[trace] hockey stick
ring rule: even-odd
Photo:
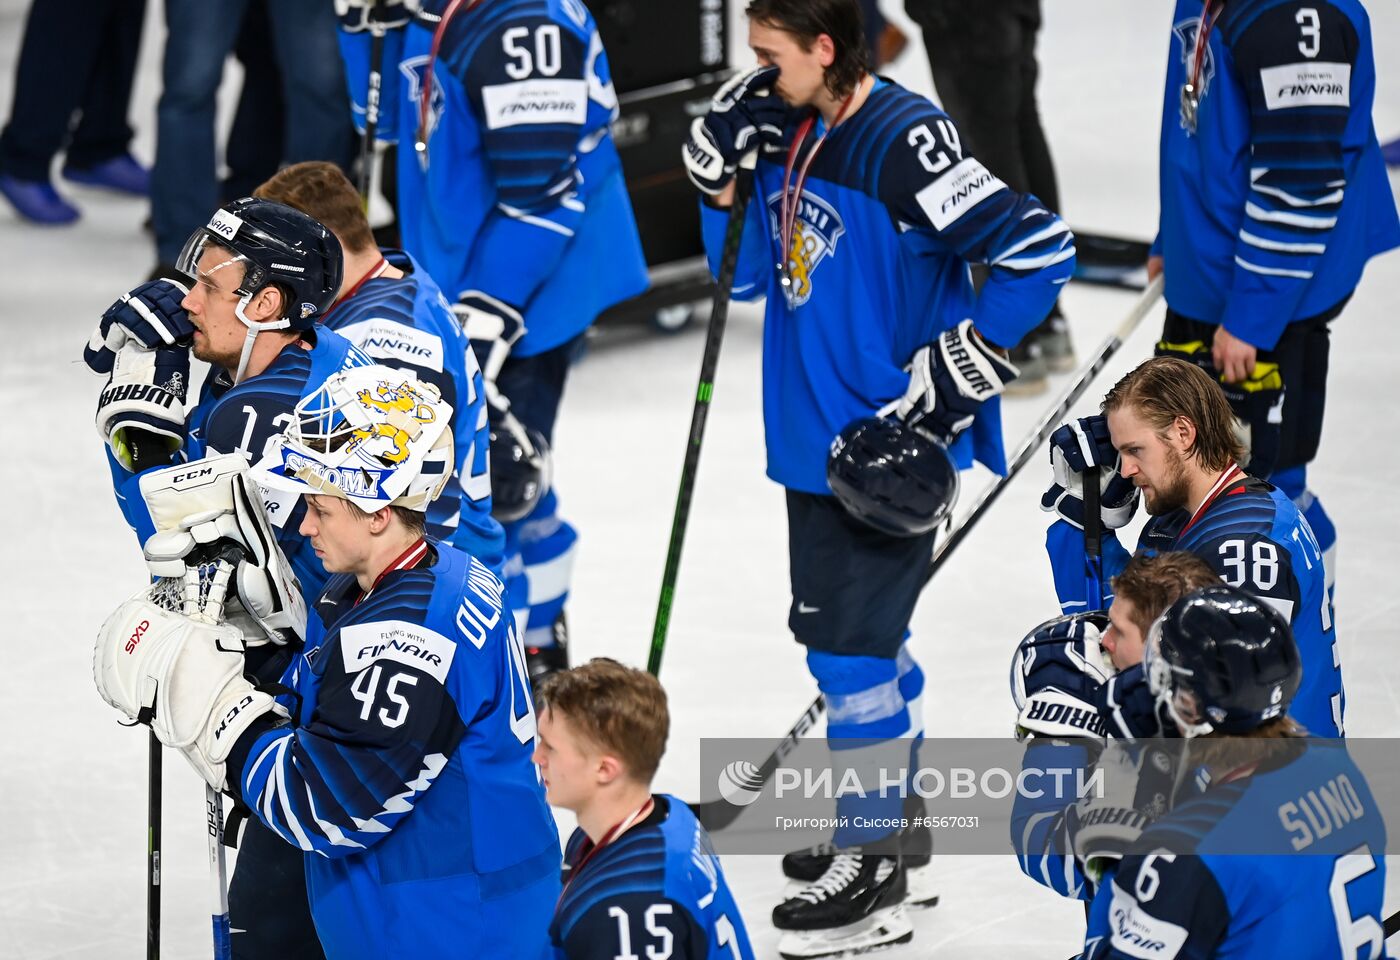
[[[364,211],[368,211],[371,183],[371,168],[379,159],[374,147],[379,119],[385,39],[385,30],[382,25],[372,23],[370,27],[371,33],[370,62],[366,96],[365,129],[361,144],[358,187]],[[380,6],[377,1],[373,7]]]
[[[1102,550],[1102,530],[1100,477],[1098,467],[1086,471],[1082,479],[1083,530],[1086,559],[1091,575],[1091,590],[1086,596],[1098,599],[1103,597],[1102,568],[1101,554]]]
[[[159,960],[160,951],[161,903],[160,874],[163,776],[163,746],[153,731],[148,731],[148,816],[146,954],[147,960]],[[159,453],[166,449],[161,438],[147,431],[132,428],[126,431],[125,438],[134,474],[159,464]]]
[[[213,787],[205,784],[205,811],[210,878],[213,960],[231,960],[231,934],[228,901],[227,867],[224,848],[223,796]],[[223,551],[215,562],[215,572],[205,598],[201,603],[201,565],[188,566],[185,573],[184,615],[204,622],[216,624],[223,621],[225,599],[238,548],[228,548]]]
[[[926,576],[926,582],[931,579],[1034,455],[1039,451],[1073,406],[1154,306],[1162,293],[1163,281],[1159,275],[1144,291],[1130,312],[1100,345],[1093,358],[1080,369],[1075,379],[1043,415],[1018,447],[1009,462],[1007,473],[991,482],[936,551]],[[757,781],[764,785],[772,778],[782,761],[814,724],[826,707],[820,693],[759,769]],[[700,823],[708,830],[722,829],[734,821],[743,808],[720,798],[693,804],[692,809]]]
[[[701,449],[728,312],[749,200],[753,187],[753,173],[757,158],[756,149],[743,157],[737,174],[735,193],[728,218],[697,390],[693,408],[688,441],[674,514],[667,556],[654,624],[647,669],[654,676],[658,675],[670,620],[679,566],[698,467]]]
[[[1400,912],[1397,912],[1384,920],[1383,927],[1383,935],[1386,940],[1394,935],[1397,931],[1400,931]]]

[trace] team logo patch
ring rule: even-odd
[[[795,308],[805,304],[811,297],[813,289],[812,276],[821,262],[835,253],[838,241],[845,233],[844,222],[838,212],[827,201],[810,192],[804,192],[801,198],[789,248],[786,253],[791,286],[788,291],[789,306]],[[782,191],[768,195],[767,203],[773,237],[782,244]]]
[[[1216,66],[1213,52],[1207,42],[1198,82],[1199,89],[1193,92],[1193,102],[1189,103],[1187,98],[1183,97],[1180,109],[1180,123],[1182,128],[1194,134],[1196,127],[1196,111],[1200,102],[1204,100],[1215,74]],[[1180,46],[1180,55],[1188,80],[1193,74],[1197,37],[1200,26],[1199,18],[1191,18],[1174,24],[1173,31]]]
[[[409,453],[409,444],[421,431],[422,427],[436,421],[436,412],[424,396],[416,391],[406,382],[394,386],[382,380],[373,391],[364,388],[356,394],[356,399],[369,415],[370,424],[354,429],[346,448],[347,452],[363,445],[365,452],[395,465],[405,462]]]
[[[421,93],[430,58],[427,54],[405,59],[399,65],[400,72],[407,80],[406,95],[411,116],[418,117],[421,103]],[[430,140],[442,116],[445,99],[442,85],[438,75],[440,71],[435,69],[432,80],[432,88],[428,99],[426,122],[422,135],[425,140]]]

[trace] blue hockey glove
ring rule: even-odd
[[[1018,714],[1015,733],[1019,739],[1035,736],[1105,739],[1106,728],[1095,702],[1095,694],[1112,672],[1100,643],[1100,637],[1108,622],[1105,613],[1094,612],[1054,618],[1038,626],[1020,642],[1013,657],[1010,675],[1013,698]]]
[[[763,141],[774,142],[781,140],[783,124],[789,109],[781,99],[771,94],[770,89],[780,72],[777,67],[757,67],[747,73],[736,76],[721,86],[714,96],[708,113],[692,122],[690,135],[683,147],[683,160],[690,179],[701,191],[712,196],[720,193],[732,178],[742,156]]]
[[[955,327],[946,331],[935,341],[918,349],[905,369],[910,373],[910,382],[905,394],[895,405],[894,412],[903,422],[948,445],[958,433],[970,426],[982,402],[1003,392],[1005,386],[1019,375],[1018,369],[975,334],[971,320],[964,320]]]
[[[117,354],[129,339],[148,349],[181,345],[187,348],[195,329],[181,303],[189,291],[184,285],[167,279],[159,279],[143,283],[121,297],[106,310],[84,350],[84,360],[95,373],[110,373]]]
[[[367,30],[385,31],[408,25],[420,4],[414,0],[335,0],[335,10],[341,29],[347,33],[357,33]]]
[[[137,431],[156,435],[164,441],[169,454],[182,448],[185,432],[185,402],[189,376],[188,348],[180,346],[160,347],[151,351],[130,340],[117,351],[109,379],[99,398],[96,417],[98,431],[125,469],[134,470],[134,461],[127,431]]]
[[[1118,473],[1119,456],[1110,439],[1106,418],[1100,414],[1065,423],[1053,433],[1050,440],[1051,461],[1054,481],[1042,498],[1041,510],[1056,513],[1076,528],[1083,529],[1084,521],[1083,492],[1084,474],[1091,469],[1095,470],[1100,488],[1101,522],[1106,529],[1118,529],[1130,521],[1138,505],[1139,492],[1133,483]]]

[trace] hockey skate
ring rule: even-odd
[[[906,892],[906,873],[898,857],[838,851],[822,876],[773,909],[773,925],[784,933],[779,943],[779,954],[789,960],[860,955],[889,945],[910,941],[914,932],[911,924],[904,914],[903,903]]]
[[[908,892],[905,899],[905,906],[917,908],[931,908],[939,903],[939,893],[931,864],[932,830],[928,827],[912,823],[900,833],[900,858],[906,874]],[[789,884],[786,895],[792,897],[806,885],[817,881],[830,865],[838,851],[831,843],[825,843],[817,846],[787,854],[782,858],[782,869],[785,876],[799,883]],[[923,810],[920,804],[915,810]]]

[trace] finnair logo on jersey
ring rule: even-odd
[[[936,180],[918,192],[915,199],[936,230],[944,230],[986,199],[1006,189],[1006,185],[975,158],[968,157],[958,163]]]
[[[1260,74],[1266,105],[1270,111],[1289,108],[1327,106],[1347,108],[1351,105],[1349,96],[1351,73],[1351,64],[1324,62],[1302,62],[1261,69]]]
[[[551,123],[582,124],[586,120],[588,99],[588,82],[581,79],[529,79],[509,83],[484,86],[481,91],[485,122],[488,129],[499,129],[525,124],[544,124]]]
[[[457,647],[450,639],[422,625],[398,620],[349,625],[340,631],[340,647],[346,675],[352,675],[379,661],[395,661],[421,670],[431,675],[440,683],[445,683]]]
[[[813,193],[810,187],[801,196],[790,247],[786,253],[791,283],[788,300],[790,307],[795,308],[805,304],[811,297],[813,289],[812,277],[819,264],[829,256],[834,255],[838,241],[845,232],[844,222],[835,208],[821,197]],[[776,190],[766,198],[774,240],[782,243],[781,214],[783,193]]]
[[[1186,939],[1187,933],[1185,928],[1153,916],[1142,910],[1131,896],[1114,884],[1110,909],[1111,939],[1112,946],[1128,956],[1145,960],[1160,957],[1167,958],[1177,956]],[[1168,863],[1176,857],[1162,854],[1161,858]]]
[[[346,325],[335,330],[371,357],[405,362],[440,373],[443,369],[443,346],[439,337],[421,330],[381,318],[375,318]]]

